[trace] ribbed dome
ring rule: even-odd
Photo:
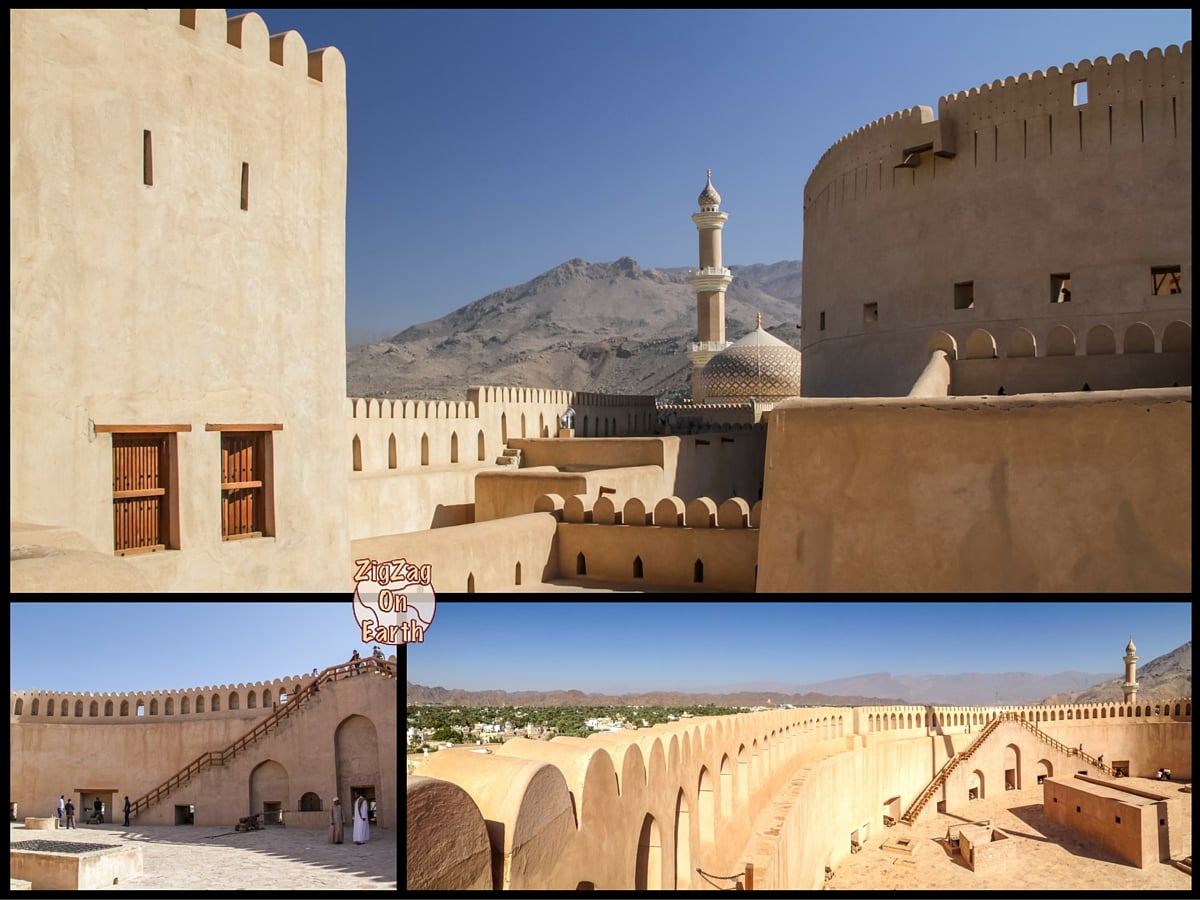
[[[1127,653],[1133,653],[1136,649],[1131,635],[1131,637],[1126,649]]]
[[[760,324],[757,328],[709,360],[701,372],[700,383],[705,402],[745,401],[752,397],[761,400],[775,400],[799,396],[801,391],[801,352],[766,332]]]
[[[698,203],[702,209],[719,207],[721,201],[721,197],[712,184],[711,179],[711,168],[707,172],[707,182],[705,187],[698,198]]]

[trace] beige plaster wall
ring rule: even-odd
[[[556,557],[554,549],[556,518],[549,512],[530,513],[503,519],[410,533],[379,536],[352,541],[351,558],[381,561],[405,559],[414,564],[430,564],[432,584],[436,592],[507,591],[517,587],[516,575],[519,564],[521,573],[520,585],[534,584],[551,575]],[[351,563],[347,570],[345,584],[352,587],[355,568]]]
[[[138,10],[14,10],[10,17],[11,88],[10,245],[10,519],[75,529],[100,553],[113,549],[112,441],[92,424],[190,424],[177,440],[180,549],[128,559],[155,590],[330,590],[341,587],[348,560],[344,428],[346,109],[344,60],[334,47],[310,52],[298,32],[271,38],[257,13],[227,21],[223,10],[187,10]],[[274,537],[224,543],[220,532],[220,433],[205,431],[206,423],[274,423]],[[143,130],[152,136],[153,185],[143,184]],[[249,163],[248,210],[240,209],[242,163]]]
[[[1139,868],[1144,868],[1170,858],[1168,807],[1166,797],[1155,800],[1077,778],[1064,777],[1045,780],[1043,810],[1047,818],[1074,831]]]
[[[1063,64],[940,98],[936,108],[917,105],[866,125],[833,144],[811,173],[804,190],[803,354],[805,396],[904,396],[926,364],[928,339],[943,330],[962,346],[975,329],[988,329],[1002,346],[1021,327],[1035,335],[1041,360],[1049,330],[1063,323],[1080,336],[1100,324],[1120,335],[1132,324],[1144,321],[1160,336],[1171,321],[1190,322],[1193,283],[1191,209],[1191,41],[1183,44]],[[1153,297],[1151,266],[1180,265],[1182,294]],[[1050,275],[1069,272],[1073,299],[1068,303],[1050,303]],[[973,281],[974,306],[955,309],[954,285]],[[1075,106],[1073,83],[1087,82],[1087,104]],[[877,303],[878,321],[866,321],[863,306]]]
[[[271,709],[242,710],[200,714],[146,717],[61,718],[29,715],[33,698],[52,696],[60,701],[66,695],[39,695],[23,692],[10,698],[10,773],[12,796],[22,810],[53,809],[56,798],[77,788],[117,787],[116,804],[127,794],[133,801],[171,777],[205,752],[223,750],[271,713]],[[174,824],[174,805],[196,805],[196,824],[232,824],[250,811],[250,774],[258,764],[274,759],[287,772],[288,789],[283,810],[298,811],[300,795],[310,790],[320,795],[326,811],[336,791],[345,799],[350,785],[336,784],[335,731],[351,716],[364,716],[374,725],[381,778],[376,785],[379,822],[393,828],[397,820],[397,735],[396,678],[372,674],[329,682],[265,737],[239,752],[230,765],[202,772],[137,818],[147,824]],[[305,827],[325,827],[326,819],[303,815],[287,822]],[[23,701],[22,715],[14,714],[17,699]],[[127,695],[145,699],[158,694]],[[115,709],[126,695],[116,695]],[[110,817],[118,811],[109,805]]]
[[[876,841],[884,835],[883,816],[906,806],[922,791],[945,758],[979,736],[966,734],[966,721],[986,722],[1017,709],[900,707],[814,708],[754,712],[730,717],[698,718],[640,730],[548,741],[512,740],[488,755],[457,749],[432,753],[421,769],[422,776],[458,785],[472,797],[489,827],[494,885],[504,888],[549,887],[555,890],[705,887],[694,871],[743,873],[752,865],[755,889],[821,889],[825,867],[849,857],[852,833]],[[1004,747],[1014,743],[1022,759],[1038,759],[1050,744],[1014,723],[1003,722],[1006,732],[990,735],[977,760],[989,783],[1003,784]],[[421,834],[429,863],[408,873],[409,885],[446,886],[436,860],[455,855],[459,836],[452,816],[439,828],[431,820]],[[1168,728],[1190,750],[1190,700],[1181,700],[1181,718],[1127,721],[1124,728],[1145,733],[1138,752],[1145,757],[1158,740],[1148,735]],[[1058,708],[1023,707],[1027,715],[1067,712],[1082,717],[1085,706]],[[944,722],[938,734],[928,734],[925,725]],[[428,789],[410,778],[409,792]]]
[[[1046,590],[1052,591],[1191,590],[1191,389],[1177,389],[979,398],[806,399],[789,401],[770,413],[759,556],[759,590],[771,591]]]

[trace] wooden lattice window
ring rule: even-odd
[[[114,546],[116,555],[122,556],[178,548],[171,540],[172,506],[177,499],[171,489],[172,435],[165,433],[113,433],[113,455]]]
[[[225,540],[255,538],[274,535],[272,477],[272,431],[281,427],[276,425],[238,426],[209,426],[209,430],[221,430],[221,459],[222,535]]]

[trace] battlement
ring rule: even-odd
[[[201,686],[184,689],[165,689],[119,692],[83,692],[26,690],[10,691],[10,722],[38,720],[50,725],[56,722],[78,724],[78,720],[99,720],[105,724],[114,724],[111,719],[141,722],[166,716],[208,717],[253,710],[269,715],[273,703],[283,702],[313,680],[312,674],[296,674],[265,681]],[[394,663],[397,657],[393,654],[387,658]]]
[[[534,505],[533,512],[551,512],[559,522],[579,524],[590,523],[595,524],[738,530],[759,527],[762,501],[751,502],[741,497],[731,497],[718,505],[712,498],[702,497],[686,501],[676,495],[655,500],[631,496],[620,507],[605,493],[595,497],[580,495],[564,496],[551,493],[539,496]]]
[[[931,149],[936,156],[953,157],[961,150],[955,136],[988,127],[1002,128],[1006,123],[1058,117],[1083,110],[1105,110],[1105,126],[1111,130],[1121,125],[1110,121],[1113,110],[1136,111],[1143,142],[1190,130],[1191,40],[1183,44],[1113,56],[1111,60],[1103,56],[995,80],[990,83],[939,97],[936,118],[931,106],[919,105],[877,119],[836,140],[824,153],[810,176],[804,206],[811,204],[829,181],[851,167],[880,161],[888,168],[911,166],[904,158]],[[1157,103],[1171,104],[1174,97],[1179,102],[1167,111],[1158,110]],[[1060,146],[1066,145],[1065,134],[1059,138]]]

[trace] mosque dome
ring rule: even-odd
[[[698,203],[702,209],[713,208],[719,207],[721,201],[721,197],[712,184],[711,179],[711,168],[707,173],[707,182],[705,187],[698,197]]]
[[[762,327],[760,318],[757,328],[711,358],[701,371],[700,384],[705,402],[744,402],[751,399],[774,401],[799,396],[801,392],[801,352],[766,332]]]

